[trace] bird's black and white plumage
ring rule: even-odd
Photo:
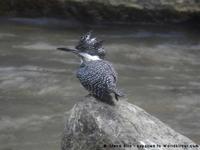
[[[114,104],[114,102],[111,94],[113,93],[115,95],[115,99],[118,100],[118,96],[119,97],[124,95],[118,90],[116,86],[117,82],[117,74],[114,68],[111,63],[105,60],[105,51],[103,47],[102,46],[102,41],[97,41],[97,39],[91,37],[91,32],[89,32],[81,38],[78,44],[75,49],[62,48],[58,48],[59,50],[68,51],[72,52],[78,55],[81,59],[81,63],[80,67],[77,71],[76,77],[77,76],[84,88],[88,90],[90,95],[91,95],[97,99],[107,103],[110,104]]]

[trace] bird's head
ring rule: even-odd
[[[68,52],[71,52],[79,56],[79,58],[80,56],[82,61],[92,61],[97,60],[104,59],[105,55],[105,51],[103,47],[102,46],[103,41],[96,41],[98,40],[94,37],[92,37],[92,35],[91,31],[82,36],[78,43],[75,47],[74,49],[66,48],[58,48],[56,49]]]

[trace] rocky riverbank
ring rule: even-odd
[[[0,2],[0,16],[23,17],[57,17],[67,19],[73,19],[88,23],[100,23],[104,22],[121,23],[181,23],[186,22],[191,23],[198,23],[200,19],[200,2],[197,0],[176,0],[172,1],[166,0],[131,0],[127,1],[121,0],[5,0]]]

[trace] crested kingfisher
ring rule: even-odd
[[[121,97],[125,95],[119,90],[118,90],[116,86],[117,82],[117,74],[115,70],[110,62],[105,60],[105,50],[102,45],[102,41],[98,41],[94,36],[93,38],[91,32],[89,32],[84,35],[83,35],[74,49],[68,48],[58,48],[56,49],[68,52],[71,52],[80,57],[81,61],[80,67],[78,69],[76,73],[77,78],[78,78],[85,89],[89,91],[89,94],[98,100],[102,101],[109,104],[114,105],[115,103],[113,99],[112,94],[114,94],[116,100],[118,100],[118,97]]]

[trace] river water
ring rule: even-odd
[[[126,94],[129,102],[141,107],[167,124],[177,131],[200,144],[200,32],[197,28],[176,26],[135,25],[123,26],[102,26],[86,27],[79,25],[69,26],[69,24],[57,21],[20,19],[10,19],[9,21],[4,19],[0,23],[0,150],[54,150],[60,148],[60,141],[64,125],[64,114],[76,103],[81,100],[81,97],[88,94],[81,86],[75,75],[76,68],[79,66],[79,60],[76,56],[62,52],[56,51],[56,47],[64,46],[73,47],[81,35],[91,28],[97,36],[105,41],[105,47],[107,51],[107,59],[113,63],[119,75],[119,86]]]

